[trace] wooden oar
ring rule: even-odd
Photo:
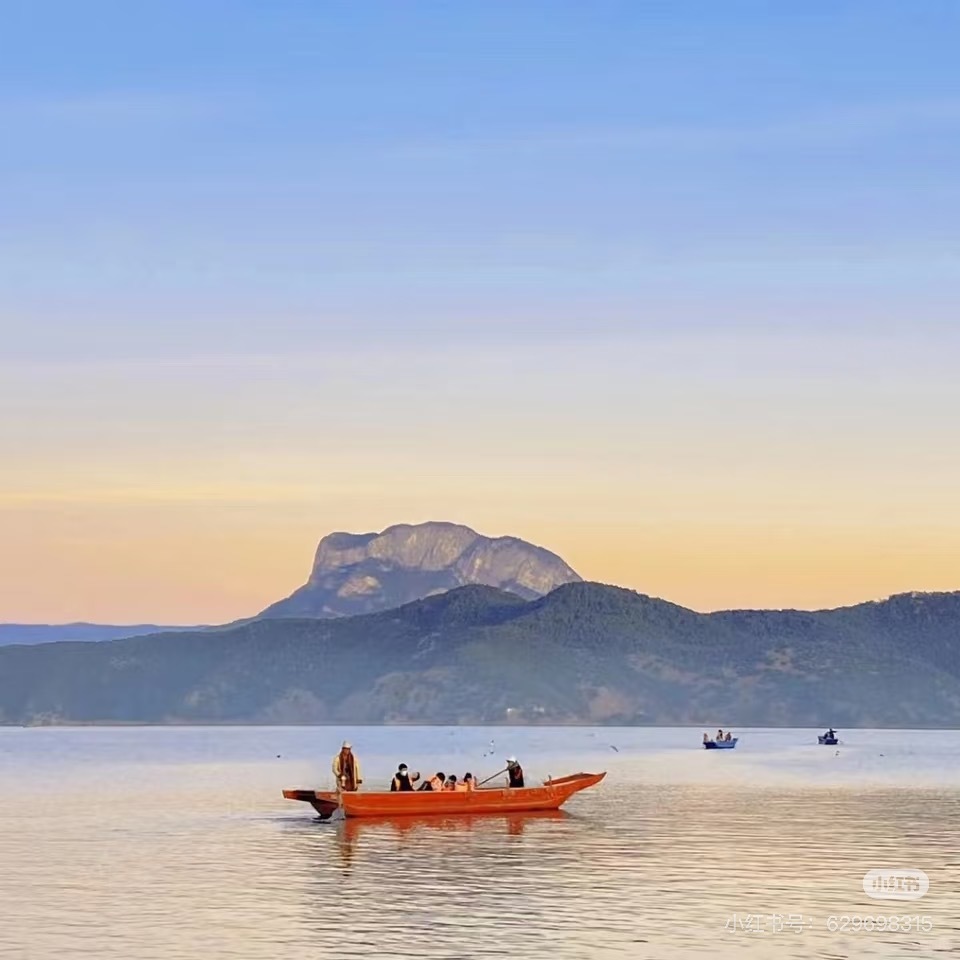
[[[476,786],[478,787],[482,786],[487,783],[499,776],[507,772],[510,768],[504,768],[504,769],[487,778],[483,781]]]

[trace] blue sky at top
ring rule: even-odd
[[[882,328],[909,324],[944,327],[960,277],[955,240],[960,216],[960,85],[955,55],[960,9],[952,3],[484,3],[7,3],[0,45],[0,318],[11,358],[172,356],[295,351],[375,334],[497,341],[501,337],[641,335],[672,329]]]

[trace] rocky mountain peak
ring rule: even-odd
[[[441,570],[452,565],[478,540],[486,539],[467,527],[446,522],[430,522],[417,525],[404,524],[392,526],[379,533],[358,534],[342,533],[330,534],[321,540],[316,553],[311,579],[318,579],[332,571],[370,559],[379,559],[406,569],[433,571]]]
[[[558,555],[515,537],[488,538],[463,525],[445,522],[394,525],[380,532],[359,534],[339,532],[324,537],[318,546],[309,580],[289,597],[269,607],[260,616],[275,617],[334,617],[368,613],[390,608],[465,585],[478,584],[499,588],[529,599],[544,595],[563,584],[582,580]]]

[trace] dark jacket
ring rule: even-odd
[[[406,773],[402,774],[398,772],[394,777],[391,783],[391,792],[402,792],[414,790],[409,774]]]

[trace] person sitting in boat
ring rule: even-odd
[[[463,791],[473,791],[475,788],[475,781],[472,773],[467,772],[464,777],[462,782],[457,784],[457,789]]]
[[[731,741],[732,737],[731,731],[727,731],[724,737],[725,742],[727,742]]]
[[[516,758],[511,756],[507,761],[508,787],[513,788],[524,788],[524,776],[522,768]]]
[[[456,775],[450,774],[443,786],[443,790],[448,791],[455,791],[457,788],[457,779]]]
[[[827,739],[835,739],[836,733],[833,728],[829,728],[829,729],[825,735]]]
[[[709,737],[708,733],[704,732],[703,735],[703,742],[704,744],[712,742]]]
[[[359,762],[353,752],[350,742],[344,741],[340,752],[333,758],[332,769],[339,790],[347,792],[357,791],[362,781]]]
[[[418,773],[409,774],[407,765],[401,763],[398,768],[397,772],[394,776],[390,788],[391,792],[406,792],[415,790],[413,783],[420,778]]]
[[[446,781],[445,773],[441,772],[438,772],[419,788],[422,791],[431,791],[438,792],[442,790]]]

